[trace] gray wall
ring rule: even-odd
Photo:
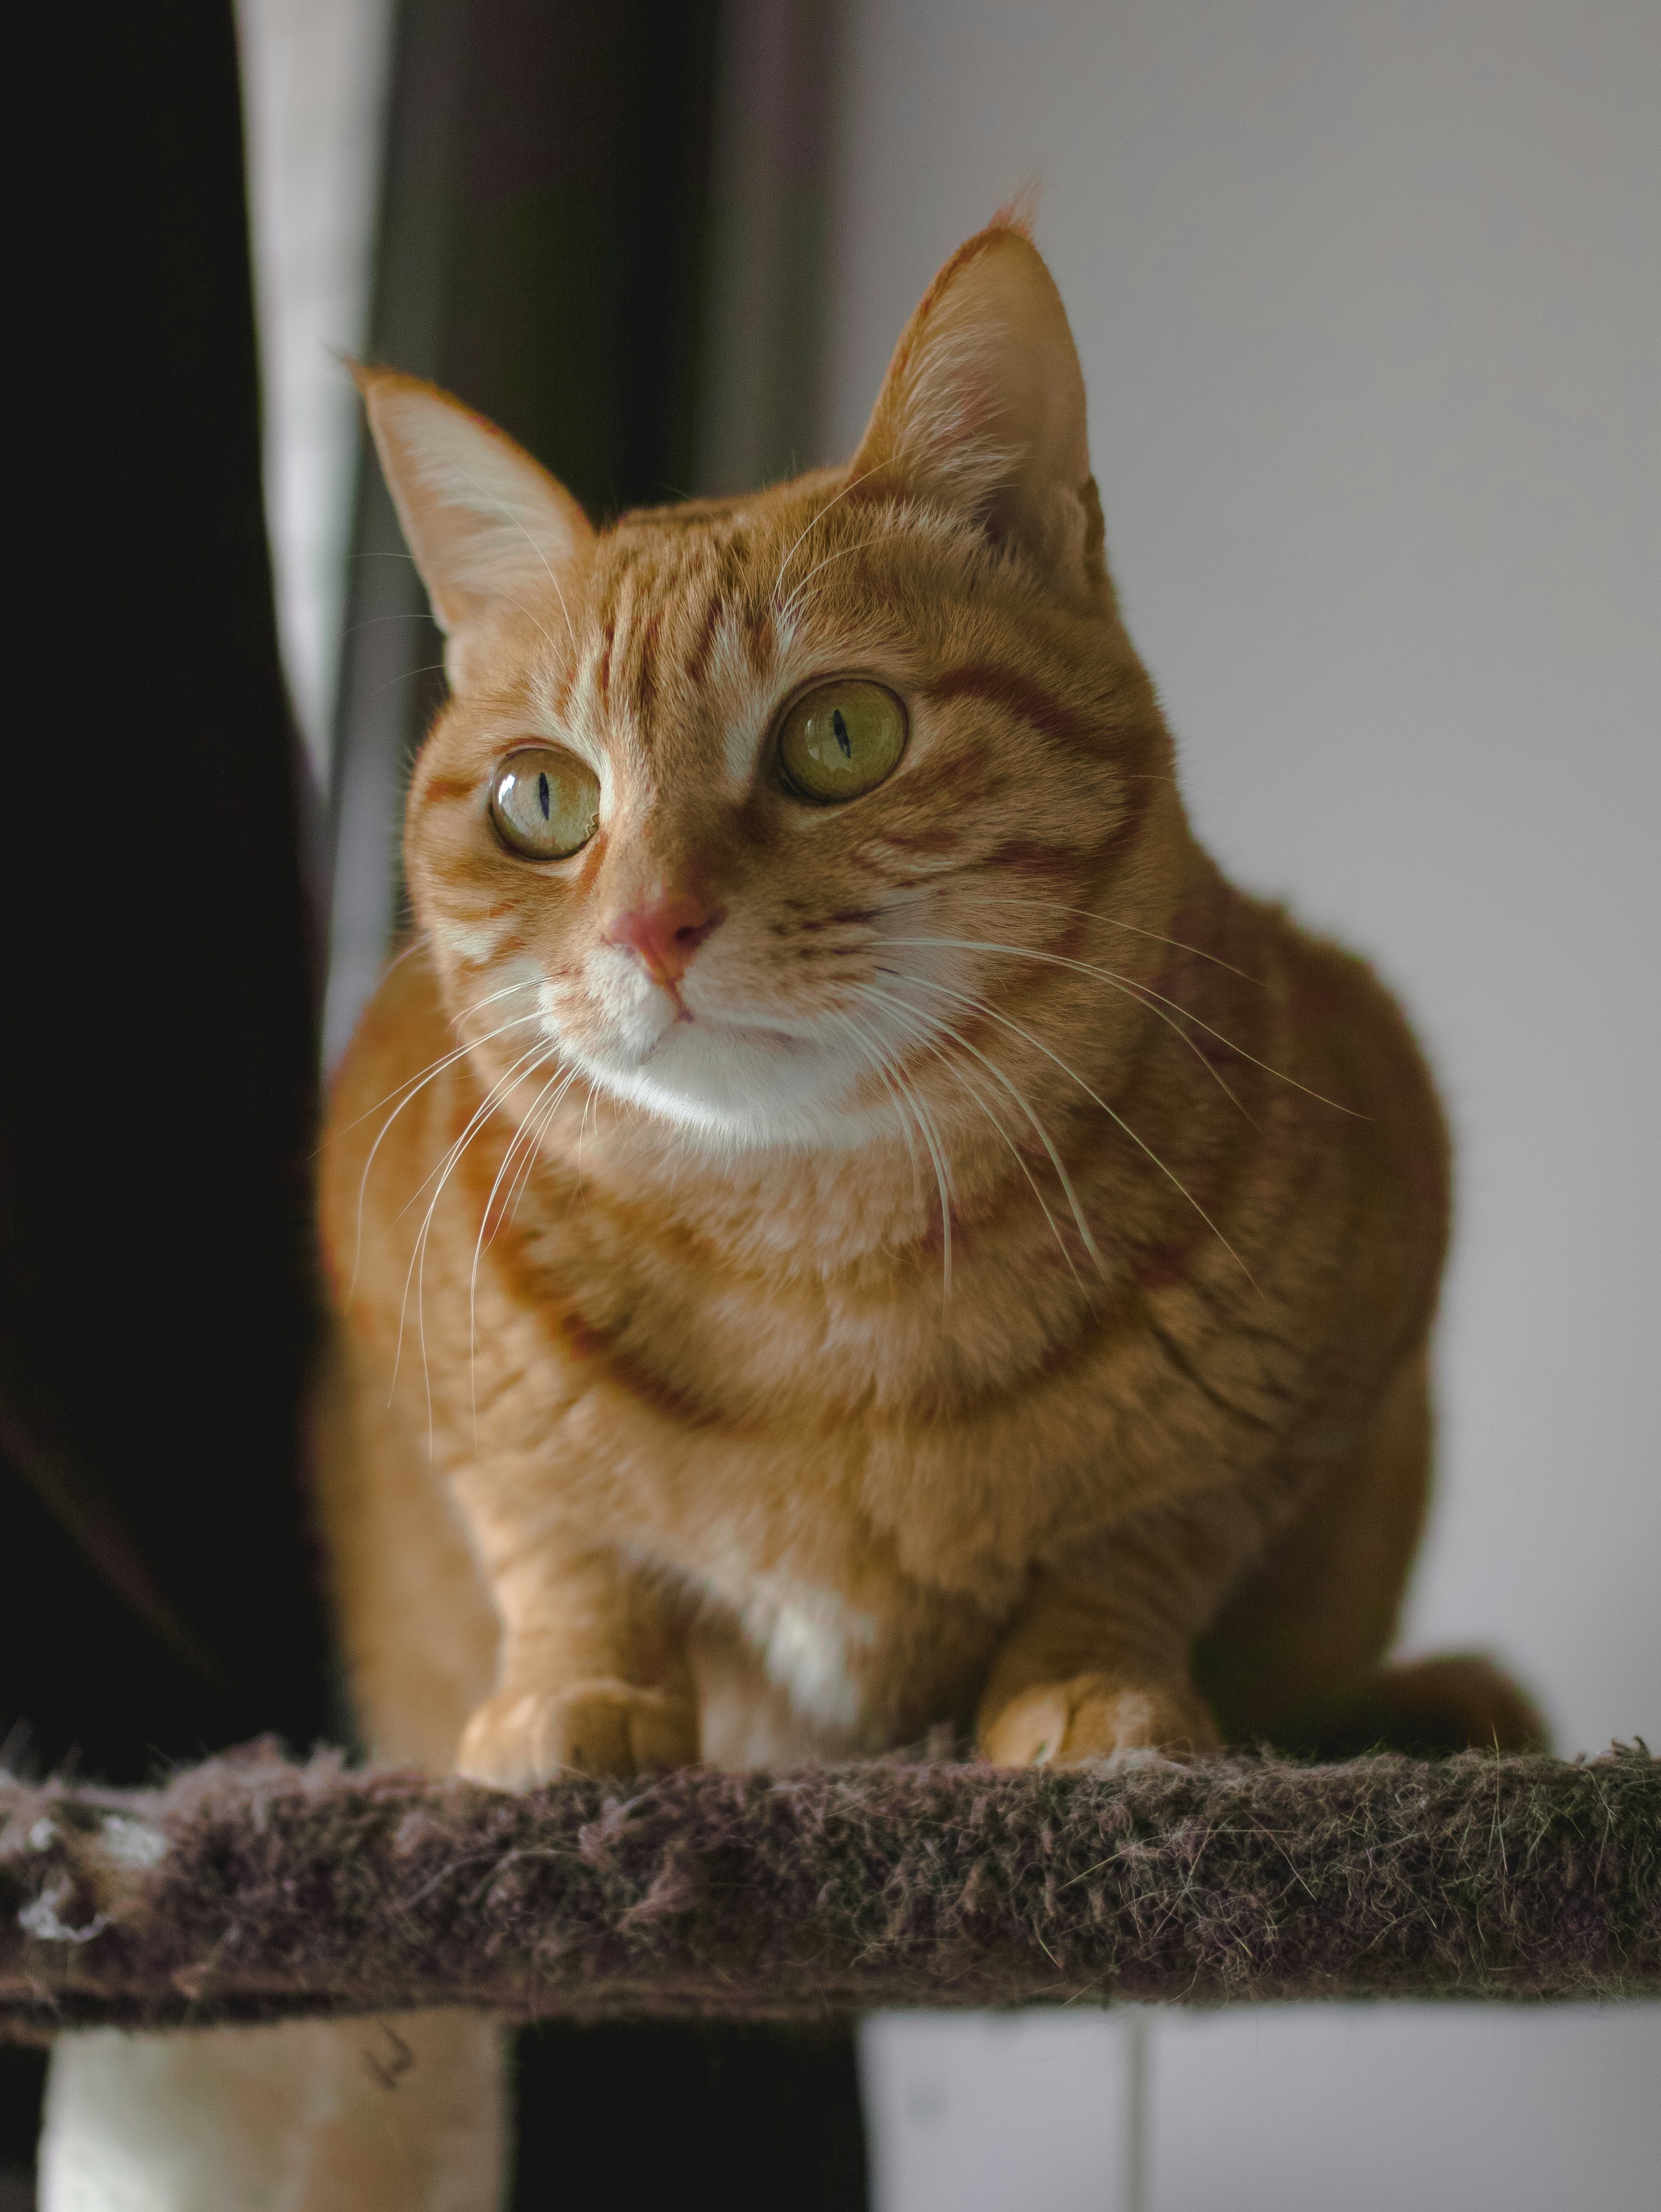
[[[1661,834],[1660,333],[1655,240],[1661,208],[1661,8],[1610,0],[862,0],[846,22],[836,150],[820,448],[851,451],[899,326],[938,262],[1025,179],[1043,185],[1037,235],[1065,295],[1086,368],[1094,459],[1130,625],[1167,702],[1200,830],[1232,872],[1369,952],[1406,996],[1439,1068],[1459,1143],[1459,1229],[1441,1336],[1445,1480],[1409,1624],[1412,1647],[1492,1644],[1525,1672],[1570,1751],[1639,1731],[1661,1743],[1661,1454],[1652,1394],[1661,1330],[1654,840]]]

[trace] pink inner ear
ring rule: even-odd
[[[393,371],[357,371],[385,473],[405,534],[441,629],[453,633],[488,606],[546,586],[550,564],[569,557],[593,538],[587,517],[572,496],[510,437],[436,387]]]

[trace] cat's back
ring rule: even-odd
[[[1238,911],[1247,912],[1262,951],[1256,963],[1273,975],[1283,1040],[1268,1057],[1301,1089],[1275,1085],[1287,1112],[1259,1147],[1305,1185],[1303,1205],[1322,1226],[1323,1280],[1335,1256],[1343,1291],[1333,1308],[1328,1291],[1319,1301],[1332,1320],[1343,1315],[1364,1336],[1411,1339],[1429,1326],[1449,1235],[1451,1170],[1449,1133],[1434,1078],[1406,1008],[1370,959],[1297,921],[1281,905],[1232,892]],[[1323,1176],[1323,1160],[1337,1172]]]

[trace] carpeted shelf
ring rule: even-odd
[[[100,2022],[164,2027],[453,2003],[490,2006],[519,2016],[807,2018],[876,2007],[1053,2003],[1125,1997],[1199,2002],[1385,1995],[1494,1999],[1661,1995],[1661,1768],[1641,1746],[1587,1762],[1473,1755],[1429,1764],[1385,1754],[1323,1768],[1243,1757],[1189,1767],[1153,1763],[1116,1776],[884,1762],[779,1778],[691,1769],[640,1786],[571,1780],[521,1797],[347,1766],[332,1754],[295,1766],[256,1745],[143,1793],[0,1778],[0,2032],[28,2039]]]

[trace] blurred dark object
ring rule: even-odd
[[[46,2070],[46,2053],[40,2049],[9,2047],[0,2050],[0,2212],[33,2212],[34,2199],[32,2173],[34,2141],[39,2130],[39,2113]]]
[[[34,601],[18,635],[40,702],[14,757],[6,1039],[0,1091],[0,1510],[9,1568],[0,1622],[0,1739],[11,1765],[139,1783],[160,1764],[269,1729],[301,1748],[328,1730],[327,1668],[300,1472],[301,1385],[314,1328],[308,1192],[315,1055],[295,745],[278,659],[261,494],[258,388],[234,25],[227,0],[180,0],[161,13],[101,4],[67,20],[49,191],[36,203],[43,273],[30,324],[50,347],[25,445],[42,478],[27,550]],[[32,2157],[39,2061],[0,2053],[0,2168]]]
[[[516,2046],[521,2138],[512,2212],[545,2212],[574,2187],[572,2114],[638,2116],[623,2142],[628,2179],[618,2181],[614,2155],[606,2157],[605,2196],[628,2211],[673,2205],[680,2212],[859,2212],[867,2205],[867,2157],[853,2037],[845,2031],[648,2023],[588,2027],[549,2024],[522,2033]]]
[[[10,938],[0,1286],[0,1437],[8,1532],[28,1539],[0,1631],[0,1705],[29,1733],[11,1753],[41,1767],[70,1758],[107,1780],[140,1781],[155,1763],[270,1729],[302,1748],[328,1725],[323,1646],[299,1474],[302,1381],[313,1329],[307,1162],[315,1109],[307,921],[298,856],[298,762],[278,658],[261,491],[257,374],[233,21],[224,0],[184,0],[161,16],[105,6],[79,56],[82,195],[67,210],[58,251],[72,272],[66,424],[53,453],[61,538],[28,641],[31,657],[58,675],[28,835],[24,915]]]

